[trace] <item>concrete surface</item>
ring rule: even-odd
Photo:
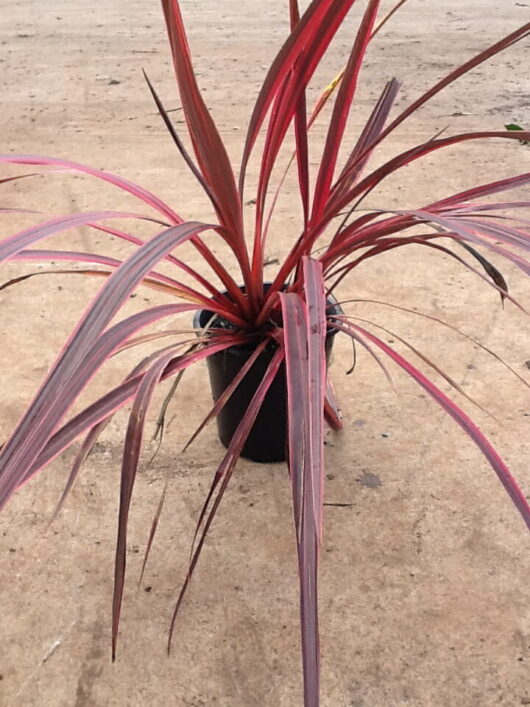
[[[156,464],[140,473],[133,503],[127,585],[117,663],[110,663],[110,612],[120,450],[125,415],[114,420],[84,470],[60,518],[48,529],[48,519],[62,488],[73,452],[67,453],[17,495],[0,518],[1,579],[0,584],[0,702],[3,707],[123,706],[239,707],[301,705],[296,565],[287,473],[282,465],[260,466],[241,461],[209,539],[177,627],[172,656],[165,656],[166,634],[176,592],[184,574],[193,525],[221,451],[212,427],[184,457],[177,451],[209,406],[203,366],[188,375],[171,410],[172,422]],[[415,386],[396,371],[397,396],[362,352],[354,375],[344,377],[352,355],[346,342],[338,342],[333,369],[346,420],[346,432],[328,439],[326,501],[352,505],[327,508],[321,568],[322,704],[328,707],[530,705],[529,535],[493,473],[472,443]],[[75,0],[0,2],[0,33],[2,149],[64,156],[121,173],[160,194],[186,216],[208,217],[207,204],[185,171],[153,107],[140,72],[145,66],[170,109],[178,106],[157,1],[88,3]],[[400,106],[466,57],[529,19],[529,3],[510,0],[411,0],[370,52],[363,91],[351,120],[352,138],[385,81],[394,74],[404,82]],[[502,310],[494,292],[444,258],[412,249],[367,265],[341,292],[342,296],[385,299],[444,318],[492,348],[528,380],[530,352],[527,319],[511,305]],[[286,30],[286,2],[203,1],[183,3],[200,82],[232,155],[240,155],[245,122],[266,67]],[[8,434],[98,283],[65,276],[32,279],[0,294],[2,349],[0,439]],[[483,351],[438,325],[375,305],[357,304],[349,311],[389,326],[435,359],[495,416],[499,423],[465,404],[501,451],[528,494],[530,487],[528,457],[529,391]],[[498,129],[508,122],[530,123],[528,88],[529,44],[513,48],[439,96],[391,139],[380,159],[441,130]],[[371,206],[417,206],[480,181],[529,169],[530,151],[512,143],[469,144],[409,167],[371,198]],[[61,175],[4,186],[2,205],[34,207],[54,214],[89,208],[139,208],[135,201],[93,180]],[[297,233],[298,201],[288,195],[281,202],[268,255],[280,258]],[[144,544],[166,472],[171,476],[170,493],[144,583],[135,591]],[[86,230],[54,241],[122,254],[123,246]],[[322,86],[343,64],[352,35],[348,24],[318,78]],[[126,353],[95,380],[87,400],[128,370],[135,357]],[[529,286],[521,274],[503,265],[515,295],[529,307]],[[2,218],[8,233],[35,218]],[[130,305],[131,311],[146,299],[164,301],[143,290]],[[31,268],[10,266],[3,269],[2,280]],[[314,131],[317,142],[324,135],[322,122]]]

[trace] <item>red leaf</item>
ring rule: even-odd
[[[529,22],[479,53],[463,64],[457,67],[423,94],[411,104],[380,134],[375,143],[371,145],[371,150],[383,140],[405,120],[435,95],[459,78],[474,68],[495,55],[519,41],[523,39],[530,34],[530,22]],[[363,159],[365,155],[361,153],[359,160]]]
[[[90,253],[74,251],[63,251],[39,249],[37,250],[23,250],[11,258],[12,261],[40,261],[44,260],[57,261],[65,261],[88,262],[106,266],[114,269],[120,266],[122,261],[108,256]],[[163,289],[165,291],[171,291],[175,294],[185,297],[204,306],[210,305],[210,300],[204,295],[184,284],[156,271],[151,271],[144,280],[144,284],[150,278],[166,285]],[[69,272],[89,272],[79,270]],[[47,274],[46,272],[42,272],[37,274]]]
[[[158,197],[142,187],[122,177],[68,160],[64,160],[46,156],[15,154],[0,154],[0,162],[15,164],[40,165],[46,165],[60,168],[59,170],[76,171],[88,174],[111,184],[133,195],[164,215],[173,224],[183,223],[183,219]]]
[[[238,255],[240,264],[244,264],[246,249],[244,241],[241,205],[232,168],[225,147],[200,93],[192,67],[191,57],[178,0],[162,0],[162,4],[170,43],[181,100],[193,146],[202,174],[212,191],[219,217],[223,226],[227,228],[230,235],[229,241]]]
[[[205,516],[206,520],[197,547],[193,553],[186,578],[181,588],[173,614],[168,639],[168,652],[169,652],[176,619],[180,607],[190,582],[207,535],[230,479],[235,465],[262,404],[264,398],[281,365],[284,355],[283,349],[279,348],[274,355],[263,378],[250,402],[246,412],[235,431],[226,453],[215,474],[213,482],[200,516],[200,522]],[[206,510],[218,486],[218,490],[211,509],[206,516]],[[199,528],[197,528],[195,534],[197,537]]]
[[[457,423],[475,443],[491,465],[529,528],[530,528],[530,506],[515,480],[498,454],[489,441],[480,430],[462,410],[454,403],[430,380],[383,341],[358,325],[350,324],[342,330],[350,332],[355,331],[365,337],[380,348],[416,381]]]
[[[294,125],[295,129],[296,155],[298,170],[298,178],[304,218],[304,224],[307,224],[309,216],[309,170],[308,137],[307,111],[305,91],[302,91],[296,108]],[[299,9],[297,0],[290,0],[290,13],[291,31],[294,31],[300,19]]]
[[[245,362],[239,371],[234,377],[230,383],[216,401],[208,414],[195,431],[183,448],[182,453],[190,446],[207,424],[213,420],[220,412],[228,400],[252,367],[257,359],[263,351],[269,341],[266,339],[257,344],[255,349]]]
[[[368,175],[360,182],[352,188],[342,193],[340,187],[343,181],[349,178],[355,167],[355,163],[343,173],[337,183],[337,196],[332,197],[326,208],[326,212],[321,223],[315,228],[318,232],[329,220],[340,212],[355,198],[367,193],[382,182],[384,178],[406,165],[437,150],[456,144],[471,140],[492,138],[515,139],[520,135],[530,140],[530,132],[490,131],[464,133],[438,139],[433,139],[410,149],[396,156]],[[356,161],[359,162],[365,156],[361,154]],[[376,146],[372,142],[372,149]]]
[[[478,197],[483,197],[491,194],[525,185],[530,182],[530,172],[522,174],[488,183],[474,187],[433,203],[426,208],[430,209],[438,209],[442,207],[458,205]]]
[[[368,4],[358,30],[339,90],[328,129],[325,147],[320,163],[320,168],[315,188],[311,221],[318,222],[324,210],[329,194],[337,159],[350,109],[355,93],[358,79],[365,53],[370,41],[372,30],[380,4],[380,0],[369,0]]]
[[[329,0],[313,0],[274,60],[264,81],[250,120],[240,172],[239,189],[242,195],[246,169],[251,151],[269,108],[288,75],[292,72],[291,88],[282,107],[282,117],[276,121],[277,128],[276,135],[269,137],[270,148],[263,154],[266,161],[260,183],[263,192],[274,160],[293,115],[298,99],[320,61],[322,56],[345,16],[355,0],[344,0],[339,3]]]
[[[214,296],[217,301],[223,300],[225,308],[233,307],[233,303],[227,298],[204,277],[186,263],[171,254],[166,254],[165,259],[177,266],[192,277],[208,291]],[[94,224],[92,223],[88,225],[98,230],[115,236],[126,241],[140,246],[144,244],[144,240],[123,231],[100,224]],[[205,260],[219,276],[227,289],[228,285],[222,280],[222,273],[216,271],[216,264],[217,260],[201,241],[197,235],[192,241],[194,245],[203,256]]]
[[[145,419],[153,393],[174,353],[174,349],[166,353],[155,362],[143,377],[138,388],[129,418],[124,446],[121,476],[119,516],[115,562],[115,573],[113,599],[112,624],[112,659],[115,659],[126,568],[127,532],[128,519],[131,499],[141,451]]]
[[[331,428],[335,431],[343,430],[344,425],[342,415],[332,384],[328,377],[326,385],[326,389],[325,408],[324,412],[326,421]]]
[[[362,131],[360,136],[340,175],[339,180],[341,183],[341,191],[349,189],[358,178],[369,159],[372,152],[372,146],[375,142],[382,131],[398,93],[400,85],[395,78],[386,84],[386,85]],[[347,172],[349,176],[346,180],[342,180],[342,175]],[[357,158],[362,154],[363,156],[362,161]]]

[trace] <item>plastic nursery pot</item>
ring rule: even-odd
[[[265,463],[285,461],[287,457],[287,400],[285,364],[282,363],[269,389],[243,448],[241,456],[256,462]],[[274,351],[272,345],[262,352],[225,404],[217,417],[219,440],[227,447],[271,361]],[[231,347],[208,357],[207,362],[213,400],[217,400],[251,355],[254,349],[252,344]],[[193,324],[196,330],[204,328],[215,314],[209,310],[203,309],[195,313]],[[328,365],[337,329],[328,328],[325,344],[326,360]],[[342,310],[334,298],[327,299],[328,313],[341,314]]]

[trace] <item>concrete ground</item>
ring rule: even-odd
[[[178,451],[208,408],[209,394],[203,365],[186,376],[170,415],[172,421],[155,464],[139,473],[131,515],[128,576],[117,663],[110,663],[110,611],[120,453],[125,415],[117,416],[90,457],[59,519],[48,528],[49,517],[64,484],[73,452],[64,455],[16,495],[0,518],[1,579],[0,584],[0,704],[4,707],[120,706],[239,707],[301,705],[296,564],[288,480],[284,465],[259,466],[242,460],[214,525],[178,623],[171,657],[165,655],[167,630],[179,582],[183,579],[194,523],[222,450],[211,427],[184,456]],[[345,415],[345,433],[328,437],[326,500],[348,506],[327,506],[321,568],[322,704],[328,707],[480,707],[530,705],[529,538],[524,526],[482,455],[415,385],[395,370],[397,395],[362,351],[354,375],[344,376],[352,358],[347,342],[337,342],[332,372]],[[144,66],[170,109],[178,107],[158,2],[134,0],[87,4],[78,0],[0,1],[1,150],[58,155],[115,171],[160,194],[186,217],[208,218],[208,206],[181,163],[155,111],[140,72]],[[395,75],[404,82],[399,107],[471,54],[529,20],[529,3],[510,0],[411,0],[370,50],[362,91],[350,124],[352,139],[386,80]],[[340,291],[341,297],[382,299],[440,317],[482,341],[529,381],[530,344],[527,318],[510,304],[503,310],[494,291],[444,258],[412,247],[368,265]],[[286,2],[187,1],[183,5],[200,82],[232,155],[239,157],[247,116],[265,70],[286,31]],[[0,440],[7,436],[99,282],[56,274],[29,280],[1,293]],[[358,304],[348,310],[393,329],[434,359],[498,420],[463,403],[497,446],[528,494],[529,390],[484,351],[440,325],[378,305]],[[528,89],[529,43],[508,50],[442,94],[392,137],[379,159],[424,140],[440,130],[501,129],[506,122],[530,125]],[[480,142],[429,157],[408,168],[371,197],[370,206],[391,208],[417,206],[476,183],[529,170],[530,150],[516,143]],[[1,206],[24,206],[60,215],[79,208],[140,208],[134,200],[94,180],[59,174],[3,186]],[[268,256],[280,258],[297,234],[299,205],[291,190],[281,202]],[[143,549],[166,473],[171,477],[170,492],[146,576],[137,592]],[[85,230],[53,241],[123,255],[123,245]],[[323,86],[344,63],[352,33],[348,24],[319,75],[317,85]],[[135,355],[126,353],[95,380],[87,400],[130,369]],[[514,295],[528,308],[530,289],[522,274],[503,265]],[[2,216],[6,235],[35,219]],[[164,298],[141,289],[129,309]],[[7,266],[0,280],[30,271],[30,266]],[[324,121],[314,129],[315,145],[322,145]],[[251,200],[255,163],[247,194]]]

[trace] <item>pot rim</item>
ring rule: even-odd
[[[201,319],[207,311],[213,315],[216,313],[205,308],[197,309],[193,318],[193,327],[197,334],[204,330],[204,326],[201,326]],[[333,308],[335,314],[343,314],[342,308],[333,294],[329,294],[326,299],[327,304],[326,308],[326,312],[331,308]],[[326,338],[335,336],[340,331],[328,323],[326,335]],[[248,349],[250,344],[241,344],[229,348],[228,351],[239,349]],[[264,284],[264,288],[270,287],[272,283],[268,282]],[[244,291],[244,286],[240,286],[240,290]],[[222,294],[228,294],[226,291]],[[233,331],[237,331],[236,327]]]

